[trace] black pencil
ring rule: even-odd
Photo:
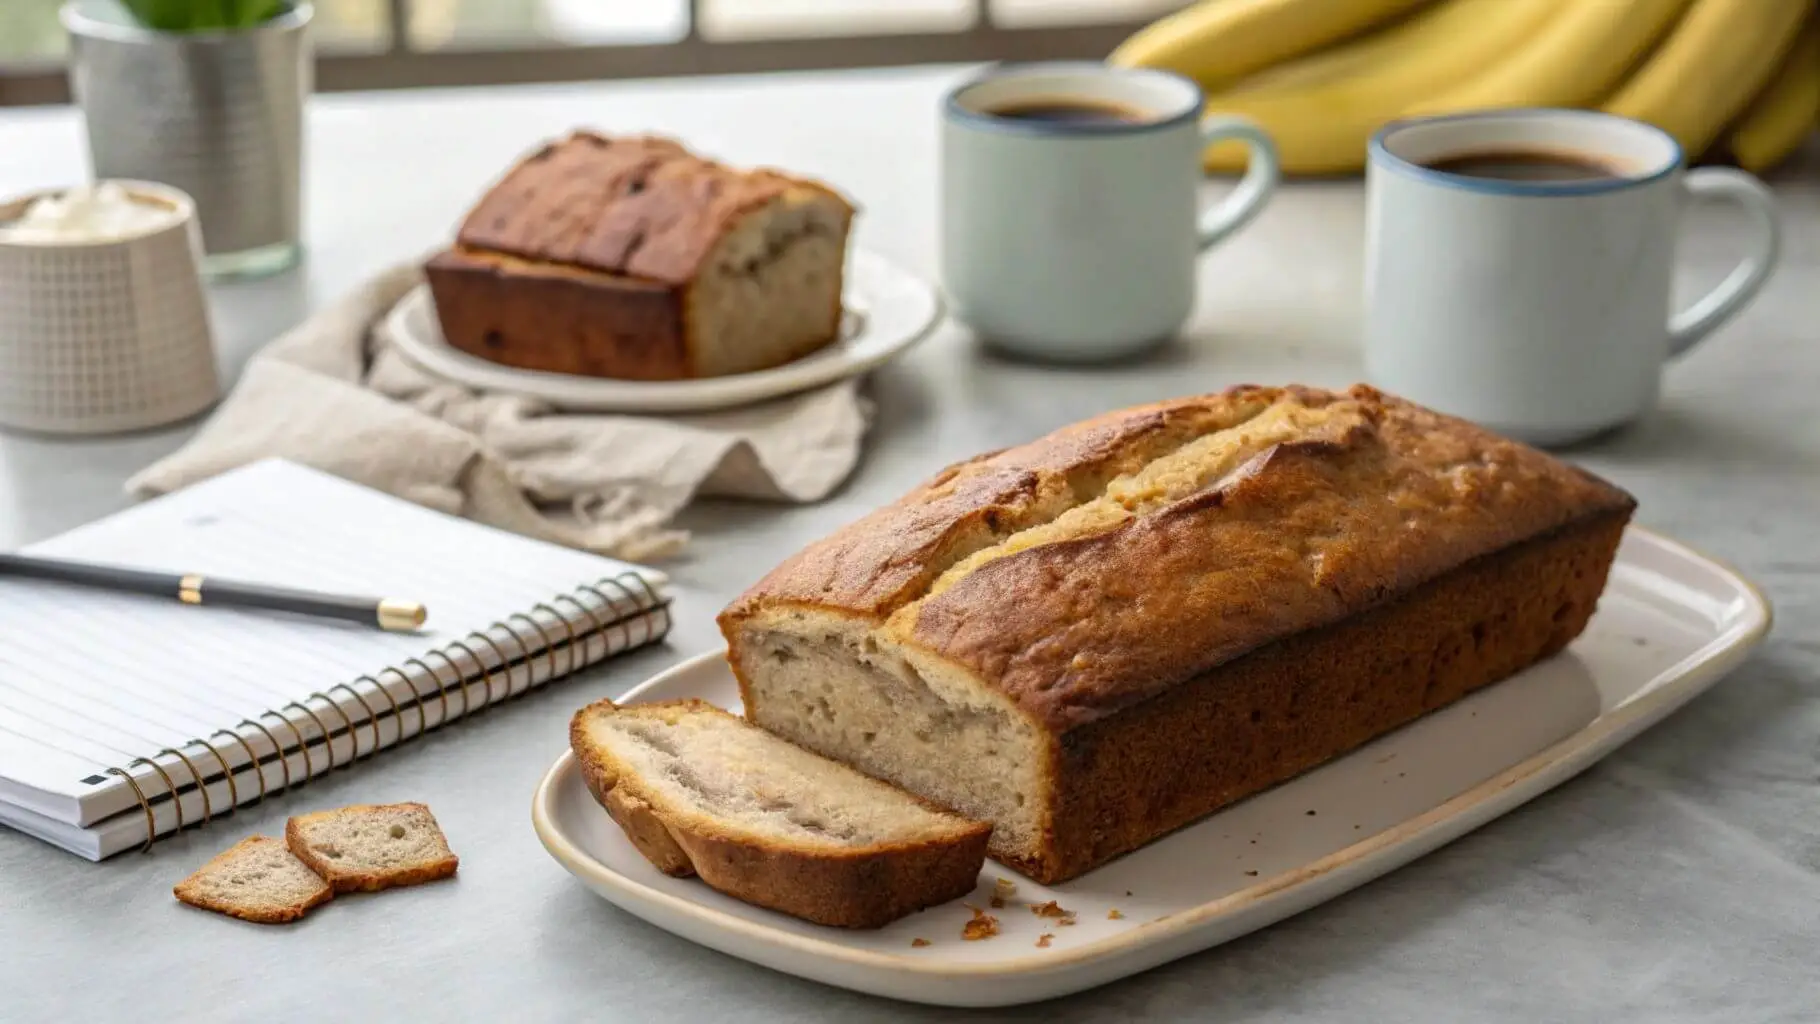
[[[198,574],[167,573],[7,554],[0,554],[0,577],[30,578],[173,599],[189,605],[248,608],[331,618],[377,627],[381,630],[407,632],[421,627],[428,617],[423,605],[407,600],[337,595],[225,580]]]

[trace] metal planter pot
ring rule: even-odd
[[[301,251],[303,108],[313,85],[313,64],[307,30],[314,11],[306,2],[263,24],[233,31],[165,32],[138,27],[103,0],[71,0],[60,13],[71,40],[71,89],[84,114],[93,173],[97,177],[158,181],[182,190],[194,200],[204,248],[204,271],[211,277],[263,275],[293,265]]]

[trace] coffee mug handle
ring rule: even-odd
[[[1246,118],[1235,116],[1221,116],[1205,120],[1201,125],[1202,149],[1219,141],[1238,140],[1249,144],[1250,156],[1246,172],[1235,189],[1219,204],[1201,214],[1199,229],[1199,248],[1204,251],[1244,226],[1259,213],[1278,185],[1280,176],[1278,152],[1272,139],[1260,125]]]
[[[1681,183],[1685,193],[1694,198],[1709,196],[1729,199],[1740,206],[1754,223],[1756,239],[1754,249],[1714,289],[1669,319],[1669,356],[1681,356],[1743,308],[1762,288],[1779,258],[1782,240],[1773,193],[1753,175],[1729,168],[1702,168],[1686,173]]]

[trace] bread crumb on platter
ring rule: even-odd
[[[1107,918],[1110,920],[1116,920],[1123,919],[1124,915],[1116,907],[1108,910]]]
[[[962,939],[969,941],[979,941],[999,934],[999,923],[996,917],[968,904],[968,908],[973,914],[972,918],[962,926]]]
[[[932,944],[929,939],[918,937],[912,939],[910,945],[915,948],[926,947]]]
[[[1004,878],[997,878],[994,882],[994,890],[989,901],[990,906],[994,908],[1002,908],[1006,905],[1006,901],[1016,892],[1016,884]]]
[[[1038,938],[1035,945],[1040,948],[1049,948],[1055,935],[1048,933],[1043,933]]]

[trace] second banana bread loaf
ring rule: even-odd
[[[461,225],[455,246],[433,258],[424,269],[443,333],[450,345],[490,361],[522,368],[610,378],[661,380],[723,376],[775,367],[822,348],[838,339],[846,242],[853,209],[844,198],[823,185],[769,170],[741,171],[697,156],[669,139],[577,132],[526,157],[484,196]]]
[[[909,494],[789,558],[720,615],[748,717],[766,729],[993,826],[993,856],[1045,883],[1069,879],[1225,805],[1301,773],[1564,648],[1592,615],[1634,501],[1625,492],[1546,454],[1370,389],[1244,388],[1106,414],[1024,445],[952,466]]]

